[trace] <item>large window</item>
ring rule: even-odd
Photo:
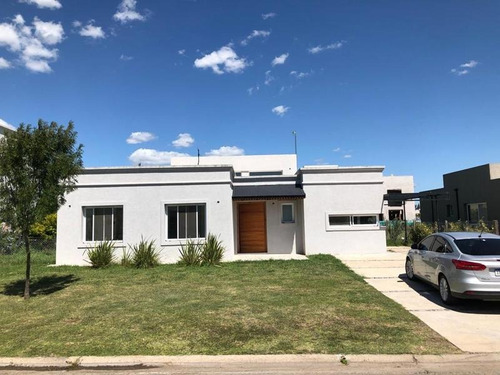
[[[487,220],[487,204],[485,203],[474,203],[470,204],[467,204],[467,210],[468,220],[473,223],[479,222],[479,220]]]
[[[333,215],[328,215],[328,227],[331,228],[356,227],[363,227],[378,226],[378,219],[377,215],[335,215],[331,214]]]
[[[167,225],[167,239],[173,239],[200,238],[205,238],[206,232],[206,206],[203,204],[193,204],[189,205],[166,205]]]
[[[123,206],[118,206],[116,207],[85,207],[83,211],[84,212],[85,226],[85,241],[104,241],[106,240],[119,241],[123,240]]]

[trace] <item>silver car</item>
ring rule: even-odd
[[[447,232],[438,233],[428,236],[419,243],[412,246],[407,255],[405,267],[407,277],[411,280],[418,278],[423,280],[438,288],[441,299],[446,304],[452,304],[456,298],[491,300],[500,300],[500,236],[485,233],[467,232]]]

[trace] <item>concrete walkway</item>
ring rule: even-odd
[[[443,305],[436,289],[422,282],[408,280],[405,275],[404,265],[408,248],[392,248],[385,253],[372,255],[348,255],[338,256],[344,263],[354,271],[365,278],[367,282],[382,293],[400,304],[406,309],[461,350],[472,353],[500,352],[500,302],[468,301],[461,301],[456,306],[450,307]]]

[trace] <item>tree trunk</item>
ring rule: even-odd
[[[24,233],[23,236],[24,241],[25,245],[26,255],[26,270],[25,281],[24,298],[25,300],[30,298],[30,282],[31,258],[29,237],[28,233]]]

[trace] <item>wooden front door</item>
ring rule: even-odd
[[[254,253],[267,252],[266,216],[266,202],[252,202],[250,203],[242,203],[238,204],[239,234],[239,251],[242,253]]]

